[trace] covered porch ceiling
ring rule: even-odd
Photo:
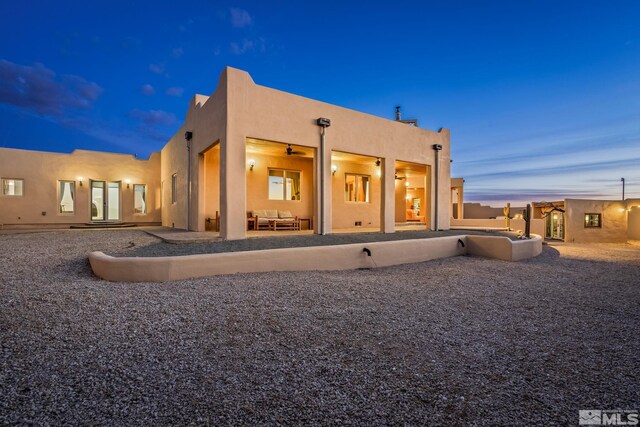
[[[312,159],[314,158],[315,148],[304,146],[271,141],[253,138],[246,138],[246,153],[251,154],[267,156],[280,157],[292,156]]]

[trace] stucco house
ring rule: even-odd
[[[640,199],[610,200],[567,199],[553,202],[533,202],[533,217],[545,219],[545,238],[561,240],[574,243],[615,242],[625,242],[629,240],[640,240]]]
[[[245,239],[248,230],[292,225],[293,229],[308,227],[320,234],[355,228],[391,233],[401,224],[410,223],[426,229],[448,229],[451,222],[450,130],[431,131],[417,127],[414,121],[390,120],[302,97],[255,84],[247,72],[227,67],[221,74],[215,92],[209,96],[195,95],[191,101],[183,125],[161,150],[144,161],[129,155],[77,150],[70,154],[61,154],[0,148],[0,226],[7,228],[45,226],[65,226],[88,223],[119,222],[154,224],[197,231],[218,230],[224,239]]]

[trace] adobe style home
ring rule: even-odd
[[[446,128],[435,132],[417,127],[414,120],[386,119],[256,85],[247,72],[227,67],[220,76],[217,89],[211,96],[195,95],[191,102],[183,125],[160,151],[144,161],[129,155],[77,150],[70,154],[61,154],[0,148],[0,174],[2,189],[0,197],[0,226],[7,228],[54,226],[64,227],[89,223],[117,222],[165,226],[198,231],[215,230],[225,239],[244,239],[248,231],[310,228],[321,235],[351,228],[392,233],[399,226],[409,223],[427,229],[449,229],[451,203],[450,154],[450,133]]]
[[[607,200],[566,199],[561,201],[533,203],[533,217],[545,219],[545,238],[550,239],[562,240],[572,243],[623,242],[630,240],[640,240],[640,199]]]

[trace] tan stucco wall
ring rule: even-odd
[[[161,215],[160,194],[160,153],[153,153],[148,160],[141,160],[129,155],[80,150],[67,154],[15,149],[0,148],[0,178],[24,178],[24,197],[4,197],[0,194],[0,222],[5,228],[29,226],[80,224],[90,222],[90,180],[98,180],[120,182],[121,198],[120,216],[122,222],[149,223],[159,223]],[[76,200],[73,214],[58,214],[58,184],[60,180],[75,181]],[[133,214],[134,199],[133,184],[146,184],[147,214]],[[125,180],[131,180],[129,189],[126,184]],[[81,187],[79,177],[84,179]],[[42,212],[47,212],[43,217]]]
[[[627,236],[629,240],[640,240],[640,201],[638,201],[638,205],[631,205],[628,210],[628,223]]]
[[[542,237],[538,235],[532,235],[531,239],[527,240],[513,241],[505,237],[493,236],[484,236],[470,235],[466,237],[467,249],[467,254],[510,261],[518,261],[540,255],[542,252]]]
[[[162,225],[177,228],[186,229],[186,147],[184,138],[180,139],[179,135],[185,132],[178,132],[164,147],[161,152],[161,176],[162,198],[163,209],[162,210]],[[177,183],[176,202],[172,203],[171,187],[172,185],[172,176],[175,172]]]
[[[628,202],[622,201],[590,200],[572,199],[565,199],[565,241],[573,243],[614,242],[623,242],[627,241],[627,208]],[[598,228],[584,228],[584,215],[587,213],[601,213],[602,227]]]
[[[233,196],[233,187],[241,185],[244,189],[244,164],[232,164],[225,160],[224,153],[226,149],[227,109],[226,99],[227,87],[223,72],[216,90],[211,96],[195,95],[192,99],[183,125],[163,148],[163,158],[161,175],[164,186],[163,194],[166,207],[163,211],[162,222],[164,226],[186,229],[187,225],[186,213],[187,209],[187,143],[185,139],[185,131],[193,132],[190,154],[191,162],[191,187],[190,230],[205,231],[205,218],[210,217],[205,201],[212,196],[205,197],[205,165],[201,154],[207,151],[217,144],[220,144],[220,185],[216,188],[220,193],[220,200],[224,200],[224,194],[230,190]],[[175,204],[171,205],[171,177],[173,173],[177,173],[178,185],[177,200]],[[233,167],[242,173],[242,179],[233,184],[228,178],[229,167],[233,172]],[[225,183],[229,183],[230,189],[225,189]],[[222,225],[227,220],[223,216]],[[220,206],[221,213],[224,207]]]
[[[435,259],[466,254],[482,256],[511,261],[517,261],[539,255],[542,251],[542,240],[538,235],[530,240],[514,242],[505,237],[479,236],[450,236],[440,238],[408,240],[314,247],[290,248],[255,251],[168,257],[141,257],[119,258],[108,256],[101,252],[94,252],[89,255],[89,260],[94,273],[101,278],[112,281],[147,282],[176,280],[225,274],[282,271],[337,270],[383,267],[407,263],[415,263]],[[363,252],[364,247],[371,251],[370,257]]]
[[[331,154],[332,150],[383,158],[382,186],[391,194],[381,196],[386,203],[384,231],[393,231],[395,203],[395,196],[391,190],[394,184],[393,168],[396,160],[400,160],[434,166],[434,156],[432,145],[441,143],[439,177],[439,229],[449,228],[450,186],[450,135],[447,129],[434,132],[257,85],[246,72],[227,67],[220,76],[218,87],[211,97],[200,97],[192,102],[185,124],[164,150],[175,150],[174,143],[184,144],[184,130],[193,130],[192,156],[196,156],[218,139],[221,144],[221,181],[220,185],[222,222],[221,232],[222,238],[237,239],[246,237],[246,137],[319,148],[320,142],[320,129],[316,124],[316,118],[321,117],[331,118],[331,126],[326,130],[325,165],[325,193],[326,230],[332,230],[333,178],[331,171]],[[167,209],[162,223],[184,227],[186,209]],[[204,230],[204,207],[197,207],[198,197],[192,197],[192,229]],[[179,165],[163,165],[162,176],[167,194],[167,179],[170,175],[168,168],[179,169]],[[197,181],[198,174],[196,161],[192,161],[192,177]],[[314,203],[315,217],[319,218],[320,203]],[[199,194],[198,183],[194,182],[194,195]],[[432,221],[434,213],[433,205],[435,197],[431,197]],[[435,180],[428,181],[433,192]],[[315,175],[319,180],[318,169]]]

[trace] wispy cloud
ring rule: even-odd
[[[466,175],[467,178],[494,178],[511,179],[519,177],[528,177],[558,175],[565,175],[576,172],[581,174],[603,170],[609,170],[613,171],[618,170],[624,167],[631,167],[640,165],[640,157],[636,158],[630,158],[599,161],[598,159],[588,162],[573,164],[568,160],[566,164],[552,167],[532,167],[528,168],[498,171],[494,171],[489,169],[485,172],[478,172],[480,173]]]
[[[33,66],[20,65],[4,60],[0,60],[0,102],[42,116],[61,116],[66,110],[90,109],[103,90],[100,86],[81,77],[72,75],[58,75],[53,71],[40,64]]]
[[[639,187],[631,183],[640,181],[640,118],[637,114],[569,129],[545,130],[536,135],[505,143],[486,141],[473,149],[454,154],[453,175],[465,177],[465,199],[490,202],[497,200],[507,200],[511,197],[521,200],[535,200],[559,198],[619,198],[621,193],[620,176],[628,180],[627,192],[631,196]]]
[[[183,95],[184,89],[181,87],[170,87],[165,92],[165,93],[170,96],[179,97]]]
[[[153,73],[162,75],[165,74],[165,65],[163,64],[157,64],[151,63],[153,64],[149,64],[149,70]]]
[[[141,88],[140,90],[143,95],[147,96],[151,96],[155,94],[155,90],[153,86],[149,84],[144,84]]]
[[[250,40],[246,39],[241,43],[235,42],[231,42],[230,45],[231,52],[234,54],[239,55],[243,54],[251,50],[253,50],[254,46],[254,42]]]
[[[184,53],[184,52],[183,48],[179,47],[177,48],[172,49],[172,55],[174,59],[178,59],[182,57]]]
[[[241,55],[250,52],[256,51],[262,53],[266,52],[266,44],[264,38],[258,38],[254,40],[245,38],[242,42],[230,42],[230,49],[231,53],[237,55]]]
[[[230,11],[231,23],[233,27],[238,28],[242,28],[252,25],[253,19],[249,13],[245,10],[240,8],[231,8]]]
[[[146,111],[135,109],[130,112],[129,116],[140,121],[144,124],[150,126],[157,126],[155,125],[167,126],[175,124],[177,121],[175,114],[160,110],[150,110]]]

